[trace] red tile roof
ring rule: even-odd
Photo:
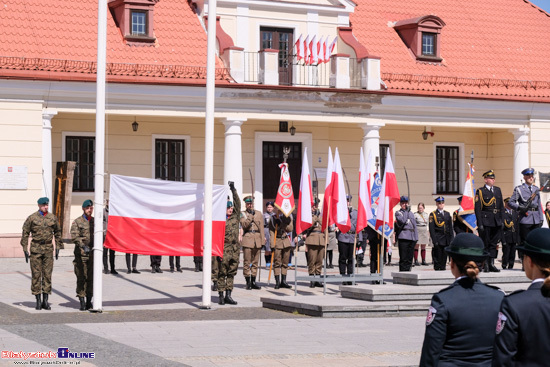
[[[355,11],[350,17],[354,34],[370,53],[381,57],[382,78],[390,91],[418,94],[465,95],[480,97],[496,97],[550,101],[550,15],[525,0],[474,0],[460,1],[438,0],[359,0]],[[392,27],[395,22],[431,14],[439,16],[446,24],[441,33],[441,56],[444,62],[433,64],[417,61]]]
[[[95,71],[95,63],[97,52],[97,0],[24,0],[7,2],[0,9],[0,33],[4,42],[0,42],[1,69],[6,68],[6,60],[13,70],[29,70],[28,64],[39,64],[33,70],[53,70],[62,73],[58,76],[63,80],[63,72],[78,72]],[[125,75],[144,77],[150,76],[191,79],[203,79],[205,74],[207,43],[207,36],[198,19],[186,1],[171,1],[165,0],[157,3],[154,7],[154,34],[158,40],[152,45],[130,45],[126,44],[109,10],[107,25],[107,58],[109,79],[124,79]],[[217,67],[224,67],[218,58]],[[36,59],[23,61],[19,58]],[[50,77],[56,78],[56,74],[49,74]],[[65,60],[73,61],[66,65]],[[4,57],[12,57],[8,61]]]

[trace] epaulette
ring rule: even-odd
[[[526,290],[517,290],[515,291],[514,291],[507,295],[507,297],[517,294],[524,292]]]

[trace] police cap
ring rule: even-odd
[[[525,176],[534,175],[534,171],[536,171],[532,168],[528,168],[524,169],[521,173]]]
[[[440,196],[436,198],[435,201],[437,203],[443,202],[444,204],[445,200],[443,196]]]
[[[406,196],[401,196],[400,199],[400,203],[409,202],[409,198]]]
[[[482,178],[490,178],[494,179],[495,177],[494,171],[493,170],[489,170],[489,171],[484,172],[482,176],[484,177]]]

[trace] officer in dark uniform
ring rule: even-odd
[[[524,253],[524,266],[526,276],[533,281],[529,288],[523,291],[516,291],[504,298],[502,303],[496,328],[496,336],[493,354],[493,366],[497,367],[506,366],[548,366],[550,353],[550,232],[549,228],[539,228],[531,231],[522,246],[518,247]]]
[[[519,241],[519,228],[518,213],[509,206],[510,197],[504,199],[505,209],[503,213],[503,220],[504,224],[502,240],[502,249],[503,253],[502,260],[502,269],[512,269],[514,265],[516,248]]]
[[[347,194],[346,200],[347,198],[348,209],[350,216],[351,229],[346,233],[338,232],[337,237],[338,241],[339,263],[339,271],[341,275],[346,276],[346,270],[348,276],[354,274],[353,261],[354,256],[353,251],[356,233],[357,215],[357,210],[353,209],[351,205],[352,196]],[[357,242],[362,241],[362,234],[360,231],[357,235]],[[344,285],[351,285],[353,282],[343,282]]]
[[[366,233],[369,246],[370,258],[370,273],[378,273],[380,253],[382,251],[381,246],[381,235],[375,230],[372,227],[368,226],[366,228]]]
[[[453,284],[437,293],[433,296],[426,320],[426,328],[420,363],[421,367],[436,366],[442,367],[459,366],[464,367],[469,366],[482,367],[491,365],[493,346],[495,335],[495,323],[498,319],[500,305],[504,296],[503,292],[494,287],[483,284],[477,277],[479,270],[477,263],[485,260],[488,256],[482,240],[472,233],[461,233],[456,236],[449,247],[445,248],[446,253],[451,257],[450,264],[451,272],[457,278]]]
[[[522,171],[523,177],[525,182],[515,188],[509,202],[510,207],[518,211],[520,235],[520,241],[523,242],[531,230],[541,227],[544,218],[541,206],[540,194],[540,190],[534,183],[534,168],[527,168]]]
[[[461,216],[459,215],[460,207],[453,212],[453,227],[455,234],[464,233],[473,233],[473,232],[466,224]],[[461,205],[462,200],[463,196],[460,196],[457,198],[459,206]]]
[[[445,202],[444,197],[440,196],[435,199],[437,209],[430,214],[429,219],[429,230],[431,239],[433,244],[432,253],[432,257],[434,266],[434,270],[446,270],[446,265],[447,257],[444,250],[445,247],[449,246],[454,236],[452,225],[452,220],[449,212],[444,210]]]
[[[415,218],[409,207],[409,200],[407,196],[401,196],[400,201],[400,210],[395,213],[396,225],[394,226],[398,243],[399,255],[399,271],[410,271],[411,269],[414,255],[414,248],[418,240],[418,236]]]
[[[479,234],[485,244],[486,250],[489,252],[490,258],[485,264],[484,271],[499,272],[500,270],[494,266],[494,261],[497,257],[498,252],[497,245],[501,241],[503,224],[502,218],[504,209],[502,193],[499,187],[494,186],[495,178],[493,170],[490,170],[482,174],[486,184],[477,190],[475,201],[475,211]]]

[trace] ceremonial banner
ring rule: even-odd
[[[109,216],[105,246],[118,252],[148,255],[179,256],[202,256],[204,212],[204,185],[192,183],[168,181],[116,175],[110,175]],[[223,256],[227,198],[229,191],[227,186],[213,185],[212,237],[212,256]]]
[[[368,226],[368,220],[373,217],[370,200],[369,187],[369,176],[366,164],[364,158],[363,149],[361,146],[360,153],[359,185],[358,202],[358,214],[357,219],[356,232],[359,232],[363,229]]]
[[[331,217],[329,211],[331,201],[332,191],[332,179],[333,163],[333,159],[332,154],[330,146],[328,150],[328,155],[326,175],[326,184],[324,194],[322,212],[322,231],[324,232],[328,226],[334,224],[334,221],[331,222]]]
[[[296,223],[296,233],[301,234],[312,225],[312,216],[311,207],[313,203],[313,197],[311,185],[311,181],[307,156],[307,147],[304,150],[304,156],[302,164],[302,170],[300,184],[300,188],[298,205]]]
[[[288,163],[282,163],[278,166],[281,170],[280,182],[276,198],[274,205],[287,217],[289,217],[294,209],[295,205],[292,186],[288,169]]]
[[[385,171],[380,194],[379,203],[376,213],[376,227],[386,222],[390,228],[393,228],[393,224],[394,220],[393,215],[393,208],[399,203],[400,197],[394,169],[389,152],[388,152],[386,160]]]
[[[342,233],[347,233],[351,228],[351,223],[347,203],[344,183],[344,179],[339,155],[338,148],[336,148],[334,160],[333,170],[331,183],[332,187],[332,192],[331,216],[333,217],[333,221]]]
[[[468,163],[469,170],[466,181],[464,187],[462,199],[461,204],[458,211],[458,220],[462,221],[468,227],[473,231],[477,229],[474,198],[475,198],[474,179],[473,174],[475,171],[472,165]]]

